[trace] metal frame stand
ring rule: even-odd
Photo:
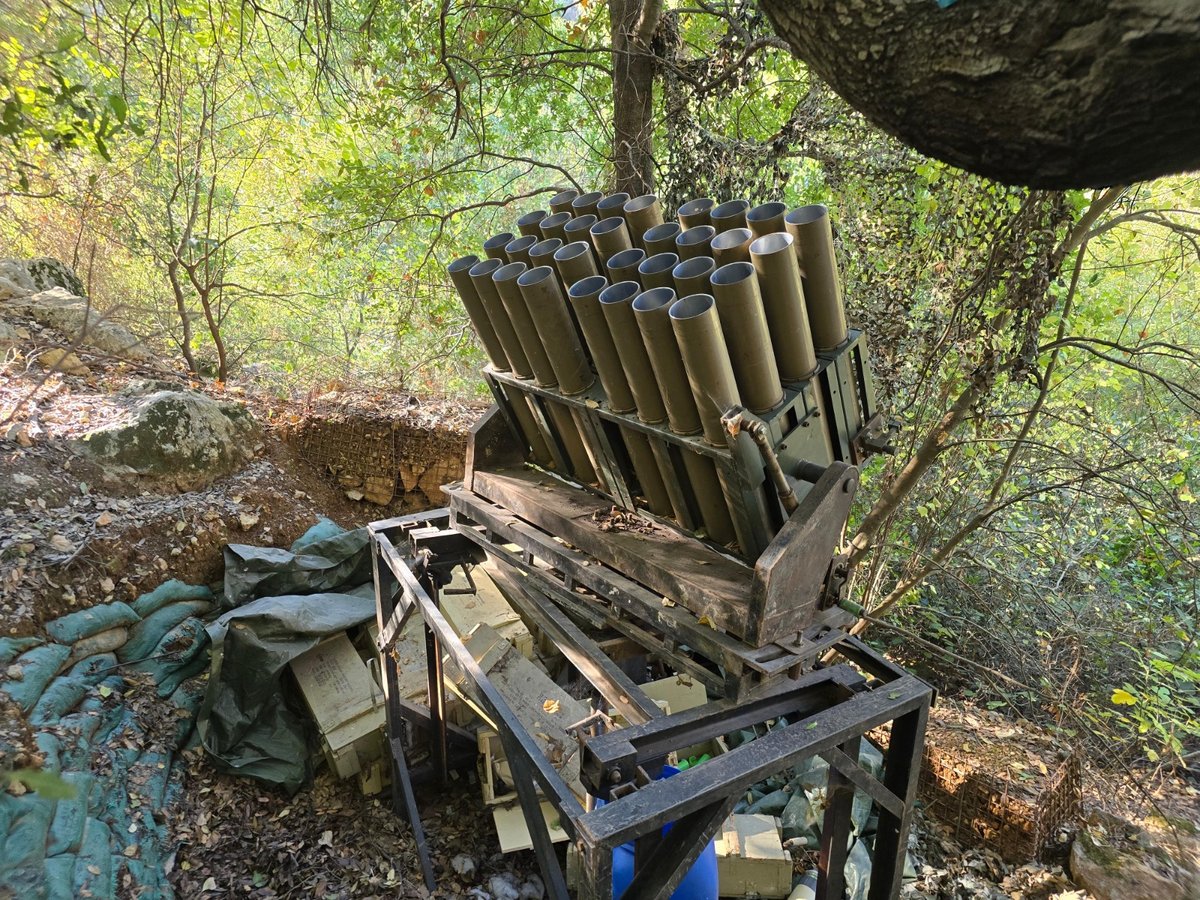
[[[853,792],[865,791],[877,807],[879,818],[868,898],[890,900],[898,896],[932,688],[881,657],[857,639],[834,629],[794,647],[751,648],[684,618],[657,614],[637,600],[636,585],[599,565],[589,594],[563,570],[541,576],[560,564],[547,534],[537,553],[510,533],[464,518],[470,501],[459,495],[453,523],[446,510],[374,523],[370,528],[378,605],[379,649],[385,655],[397,807],[412,823],[428,886],[432,887],[432,870],[399,739],[406,711],[398,700],[397,670],[390,654],[411,613],[418,610],[426,628],[431,700],[428,718],[435,777],[444,778],[449,758],[442,694],[442,658],[461,677],[466,691],[497,727],[550,897],[568,897],[563,869],[540,809],[542,797],[551,804],[583,861],[577,895],[586,898],[611,898],[613,849],[634,843],[634,877],[623,898],[668,898],[750,785],[818,754],[830,765],[829,800],[823,822],[817,900],[841,900]],[[520,589],[511,593],[520,614],[551,637],[570,662],[630,724],[607,733],[578,735],[582,746],[582,784],[606,804],[589,811],[547,759],[439,610],[438,592],[454,567],[479,562],[485,552],[508,567]],[[602,652],[585,627],[624,624],[617,630],[679,668],[702,675],[710,691],[724,698],[685,712],[666,715]],[[669,752],[785,716],[787,725],[666,780],[655,780]],[[856,752],[860,738],[890,724],[883,774],[879,780],[859,765]],[[527,542],[537,529],[519,529]],[[817,663],[820,654],[829,654],[833,662]]]

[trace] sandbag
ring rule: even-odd
[[[46,854],[53,856],[63,853],[77,853],[82,841],[84,827],[88,814],[88,800],[95,778],[90,772],[63,772],[60,777],[74,788],[77,794],[74,798],[58,800],[50,827]]]
[[[0,865],[0,887],[7,888],[18,896],[36,893],[44,878],[43,862],[45,858],[50,826],[54,814],[56,803],[31,792],[19,798],[5,798],[6,801],[17,800],[18,808],[6,837],[4,855]]]
[[[195,600],[206,600],[211,602],[215,599],[211,590],[205,586],[190,585],[176,579],[170,579],[153,590],[142,595],[133,602],[133,609],[140,617],[145,618],[172,603]]]
[[[124,645],[128,638],[129,630],[125,625],[103,631],[76,642],[72,648],[71,659],[72,663],[94,655],[111,653]]]
[[[116,875],[112,863],[112,834],[108,825],[99,819],[89,817],[85,823],[83,840],[76,861],[74,877],[75,896],[86,896],[83,891],[89,891],[91,897],[103,900],[114,897],[116,888]]]
[[[114,653],[107,652],[92,655],[79,659],[68,672],[68,676],[80,680],[89,685],[96,685],[112,671],[116,669],[118,661]]]
[[[139,661],[153,655],[156,647],[162,640],[165,634],[187,618],[204,615],[211,610],[211,603],[205,600],[197,599],[168,604],[152,613],[130,629],[130,636],[125,645],[117,651],[117,656],[122,662]]]
[[[26,637],[0,637],[0,666],[7,666],[21,654],[43,643],[41,638],[34,636]]]
[[[781,815],[782,837],[784,841],[802,838],[807,840],[806,846],[810,848],[818,847],[820,822],[804,790],[795,790]]]
[[[51,725],[56,723],[79,704],[90,687],[85,681],[68,676],[59,676],[47,687],[30,713],[29,722],[35,726]]]
[[[54,678],[70,654],[70,647],[60,644],[46,644],[29,650],[21,654],[12,665],[20,667],[22,674],[19,679],[10,679],[0,682],[0,691],[4,691],[27,713],[33,709],[45,689]]]
[[[58,643],[71,644],[106,630],[131,625],[139,621],[141,617],[125,602],[115,601],[70,613],[45,624],[45,630]]]
[[[759,814],[776,816],[780,815],[788,804],[792,796],[784,790],[775,790],[765,795],[750,806],[747,811],[750,814]]]

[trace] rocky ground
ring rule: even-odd
[[[312,412],[312,405],[283,403],[242,387],[200,388],[125,340],[128,333],[91,325],[93,339],[103,331],[103,346],[72,340],[72,329],[89,326],[88,311],[61,289],[41,302],[5,300],[5,291],[28,289],[0,269],[0,489],[0,636],[36,635],[47,620],[112,600],[131,600],[171,578],[200,585],[220,579],[226,542],[287,546],[323,515],[348,528],[427,505],[427,498],[398,491],[386,508],[354,500],[332,474],[314,466],[293,439]],[[190,750],[177,805],[165,813],[176,847],[167,864],[178,896],[359,897],[429,896],[417,876],[411,831],[383,802],[322,774],[311,788],[289,797],[213,770],[200,750]],[[1129,778],[1088,778],[1088,805],[1119,813],[1121,819],[1094,814],[1086,829],[1097,856],[1145,861],[1139,882],[1108,885],[1110,897],[1179,900],[1192,896],[1157,850],[1172,843],[1176,860],[1196,855],[1200,846],[1187,824],[1198,819],[1196,785],[1175,776],[1152,784]],[[530,852],[502,856],[476,785],[465,780],[421,795],[424,818],[439,875],[439,896],[540,897],[540,881]],[[918,876],[904,896],[928,898],[1052,898],[1078,900],[1091,895],[1072,882],[1064,868],[1071,834],[1064,834],[1062,855],[1045,863],[1007,864],[993,853],[961,847],[939,824],[919,813],[911,849]],[[429,428],[469,424],[476,410],[401,398],[389,401],[388,415],[409,416]],[[0,741],[29,750],[23,764],[38,760],[19,711],[7,706],[0,717]],[[151,690],[125,694],[138,717],[152,724],[168,714]],[[352,416],[356,403],[378,415],[379,397],[324,397],[324,406]],[[159,429],[148,442],[172,448],[166,463],[145,454],[145,433],[122,431],[149,421]],[[160,407],[187,433],[161,432]],[[208,452],[188,443],[199,433]]]

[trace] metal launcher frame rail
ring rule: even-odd
[[[613,849],[632,840],[636,869],[625,899],[668,897],[750,785],[816,754],[830,764],[829,799],[823,822],[817,898],[841,898],[853,795],[857,788],[869,794],[879,811],[869,900],[886,900],[898,895],[932,688],[892,664],[857,639],[841,632],[820,647],[834,660],[793,678],[785,670],[803,664],[795,657],[767,661],[712,630],[703,651],[765,677],[752,692],[666,716],[573,619],[618,622],[640,591],[619,576],[612,580],[612,606],[597,605],[589,618],[579,612],[595,596],[565,588],[563,579],[592,567],[568,555],[539,558],[562,568],[552,573],[511,539],[537,530],[496,522],[500,530],[466,523],[460,515],[443,511],[378,522],[370,526],[381,646],[385,651],[395,808],[413,824],[428,885],[433,878],[401,739],[406,719],[429,731],[435,776],[444,777],[452,755],[453,730],[446,725],[442,668],[445,663],[463,675],[468,695],[497,725],[550,897],[569,897],[562,867],[541,813],[540,799],[548,800],[583,861],[578,897],[611,898]],[[515,601],[521,614],[542,629],[605,700],[632,724],[627,727],[596,735],[581,734],[583,782],[590,793],[609,802],[589,811],[561,778],[439,610],[439,592],[455,567],[472,565],[494,550],[506,565],[538,576]],[[388,653],[413,612],[421,614],[427,638],[430,701],[428,714],[399,702],[396,664]],[[790,724],[664,781],[653,780],[669,752],[783,716]],[[860,737],[890,725],[882,779],[876,779],[856,761]],[[651,651],[682,669],[695,671],[697,651],[659,639],[645,641]],[[639,619],[643,631],[625,632],[639,640],[651,637],[652,626]]]
[[[853,796],[864,791],[878,811],[869,900],[890,900],[898,895],[932,689],[844,631],[854,616],[842,608],[850,563],[841,543],[863,458],[886,448],[863,335],[845,325],[826,209],[695,201],[680,207],[677,251],[648,254],[664,224],[654,196],[625,201],[570,192],[517,222],[525,237],[500,234],[485,243],[486,261],[464,256],[449,269],[492,363],[483,374],[497,402],[471,431],[463,483],[445,486],[449,509],[372,524],[371,530],[396,808],[413,824],[427,883],[434,884],[401,737],[407,722],[430,734],[431,772],[443,780],[455,754],[456,731],[446,723],[443,666],[497,729],[550,896],[568,897],[564,873],[542,814],[541,797],[551,804],[581,860],[578,895],[588,899],[612,897],[614,849],[632,841],[635,871],[625,899],[668,897],[751,785],[816,755],[830,764],[822,833],[817,900],[842,900]],[[510,603],[528,626],[546,636],[607,704],[571,728],[582,754],[577,796],[439,610],[439,594],[455,570],[487,559],[497,564]],[[698,708],[664,714],[597,643],[613,635],[627,639],[670,668],[700,680],[712,701]],[[429,712],[400,702],[393,647],[414,611],[425,621]],[[784,717],[787,724],[667,779],[655,780],[671,752]],[[859,740],[885,726],[887,735],[883,775],[877,779],[858,763]],[[603,711],[611,707],[630,724],[616,729]],[[593,238],[563,245],[564,229]]]

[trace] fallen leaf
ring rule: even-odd
[[[543,710],[549,714],[553,714],[558,712],[560,708],[560,702],[556,699],[549,699],[543,702]]]
[[[332,847],[332,841],[333,835],[331,830],[325,830],[322,834],[318,841],[318,846],[323,846]]]
[[[96,518],[96,525],[100,527],[106,526],[112,523],[113,518],[109,512],[103,512]]]
[[[58,551],[68,553],[74,551],[75,546],[71,541],[61,534],[55,534],[50,538],[49,543],[52,548]]]
[[[260,518],[257,514],[247,513],[239,513],[239,521],[243,530],[248,530],[258,523]]]

